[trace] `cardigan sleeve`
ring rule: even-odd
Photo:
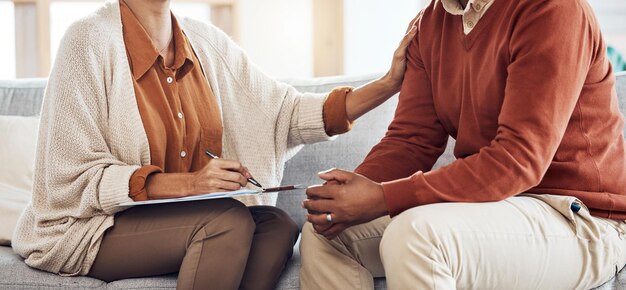
[[[129,196],[135,201],[144,201],[149,200],[148,192],[146,188],[146,181],[150,175],[159,173],[163,173],[163,170],[159,167],[152,165],[145,165],[133,173],[130,179],[129,184]]]
[[[82,39],[84,27],[73,25],[66,33],[61,43],[54,67],[49,78],[42,109],[41,122],[37,149],[38,161],[35,167],[35,187],[39,192],[34,192],[34,207],[40,207],[39,212],[53,216],[59,213],[49,212],[49,209],[58,209],[73,216],[87,218],[98,215],[111,215],[123,209],[117,205],[131,200],[129,196],[129,181],[131,176],[141,166],[125,164],[113,155],[108,145],[107,136],[114,133],[108,125],[108,104],[106,96],[106,88],[105,73],[93,66],[104,62],[105,53],[101,46],[90,44],[90,38]]]
[[[251,61],[244,51],[222,31],[212,25],[186,21],[202,32],[191,30],[190,33],[196,33],[196,37],[204,38],[211,45],[210,50],[204,53],[212,54],[211,58],[220,59],[229,75],[220,77],[229,78],[226,82],[230,84],[234,83],[238,88],[238,100],[229,100],[241,102],[244,97],[246,102],[254,104],[255,114],[263,114],[269,122],[274,123],[277,149],[281,151],[295,148],[300,145],[326,141],[332,139],[327,133],[324,121],[324,105],[330,93],[317,94],[313,93],[301,93],[292,86],[276,80],[267,75]],[[345,124],[336,127],[341,131],[345,131]]]
[[[323,119],[327,135],[332,136],[346,133],[351,130],[353,123],[348,118],[346,108],[346,97],[354,90],[350,86],[345,88],[336,88],[330,93],[323,107]]]

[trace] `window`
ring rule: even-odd
[[[349,75],[384,72],[389,69],[393,54],[404,35],[411,21],[425,5],[424,1],[406,0],[394,0],[394,5],[389,5],[388,1],[372,0],[344,0],[345,25],[344,29],[345,41],[344,72]],[[381,21],[371,21],[377,18]],[[386,17],[391,14],[394,17]]]
[[[0,0],[0,24],[2,28],[2,39],[0,43],[0,79],[11,78],[46,77],[57,53],[59,45],[67,29],[72,23],[94,11],[104,4],[104,0]],[[235,20],[234,3],[240,0],[173,0],[172,9],[177,15],[197,19],[203,21],[212,21],[216,26],[221,27],[235,38],[237,31],[233,30]],[[212,7],[217,7],[213,12]]]
[[[176,2],[171,3],[171,9],[174,14],[178,16],[182,16],[191,18],[202,21],[207,22],[211,20],[211,10],[210,6],[205,3],[192,3]]]
[[[0,1],[0,27],[2,27],[2,41],[0,41],[0,79],[4,79],[15,78],[16,74],[15,51],[15,31],[14,8],[14,4],[11,2],[6,2]]]
[[[589,3],[594,10],[600,23],[603,35],[607,45],[612,46],[618,50],[624,55],[626,56],[626,1],[620,0],[589,0]]]
[[[50,56],[53,62],[56,55],[61,40],[65,32],[74,21],[86,16],[100,7],[103,4],[99,2],[55,1],[50,4]]]
[[[75,1],[53,1],[50,6],[50,29],[51,51],[51,59],[54,60],[61,40],[66,30],[72,23],[81,18],[98,9],[103,4],[98,1],[79,2]],[[177,2],[172,4],[172,10],[176,15],[180,15],[204,21],[210,21],[210,6],[206,3],[191,3]]]
[[[211,22],[225,31],[245,50],[253,62],[270,75],[277,77],[288,77],[305,78],[319,76],[346,74],[350,75],[385,72],[389,67],[392,55],[411,19],[431,0],[202,0],[171,0],[171,9],[176,15]],[[95,10],[103,4],[105,0],[0,0],[0,79],[32,77],[46,77],[55,58],[60,41],[70,24]],[[595,12],[607,43],[626,56],[626,0],[587,0]]]

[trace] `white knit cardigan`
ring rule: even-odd
[[[103,233],[114,224],[114,213],[124,210],[119,204],[129,201],[129,179],[135,170],[151,163],[149,146],[136,101],[124,42],[118,0],[110,0],[99,10],[71,25],[63,39],[46,89],[41,118],[32,200],[21,217],[13,239],[14,250],[32,267],[63,275],[84,275],[88,273],[98,252]],[[328,140],[322,117],[322,108],[327,95],[301,94],[292,87],[271,79],[254,66],[240,48],[224,33],[212,25],[188,19],[180,19],[181,26],[191,43],[220,106],[224,130],[223,141],[223,157],[240,161],[248,167],[258,181],[267,186],[278,186],[282,178],[284,164],[304,144]],[[275,205],[277,196],[269,194],[243,201],[249,204]]]

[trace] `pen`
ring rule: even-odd
[[[248,178],[247,181],[256,186],[260,188],[263,188],[261,184],[253,178]],[[220,157],[207,150],[205,150],[205,154],[214,159],[218,159]]]

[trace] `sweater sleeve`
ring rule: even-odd
[[[148,192],[146,188],[146,181],[150,175],[158,173],[163,173],[162,169],[156,166],[152,165],[145,165],[133,173],[130,179],[129,184],[129,196],[135,201],[144,201],[149,200]]]
[[[511,62],[508,67],[508,74],[502,107],[500,112],[496,137],[476,154],[456,161],[446,167],[430,172],[419,171],[411,176],[383,183],[384,194],[390,213],[396,215],[407,209],[421,205],[442,202],[481,202],[502,200],[528,190],[540,183],[563,137],[570,118],[576,106],[594,53],[593,26],[577,2],[554,1],[549,4],[539,2],[519,16],[513,30],[510,46]]]
[[[304,144],[314,143],[332,139],[326,133],[323,118],[323,107],[329,93],[320,94],[306,93],[299,93],[294,87],[271,78],[252,62],[245,52],[227,35],[223,31],[212,25],[186,20],[194,29],[189,33],[195,33],[197,37],[204,38],[211,47],[207,53],[213,58],[219,58],[228,76],[218,76],[230,85],[234,84],[238,89],[237,96],[222,96],[222,102],[233,108],[249,107],[249,104],[253,104],[255,109],[254,114],[263,114],[269,123],[275,125],[277,148],[282,151]]]
[[[99,64],[104,62],[105,53],[101,46],[91,43],[85,28],[78,23],[71,26],[66,33],[61,43],[55,64],[49,78],[42,109],[41,122],[37,149],[38,161],[35,167],[34,206],[38,208],[38,212],[58,218],[58,213],[47,209],[63,209],[73,216],[86,218],[104,214],[111,215],[123,209],[117,205],[131,200],[129,196],[129,181],[131,176],[140,166],[127,164],[119,160],[111,152],[105,136],[113,134],[108,126],[108,107],[105,76],[103,71],[97,69],[93,64]]]
[[[345,88],[336,88],[330,93],[323,107],[323,119],[326,133],[331,136],[343,134],[351,130],[353,123],[348,118],[346,108],[346,98],[353,90],[353,88],[347,87]]]
[[[435,111],[430,81],[422,62],[419,47],[419,31],[408,49],[408,63],[394,118],[384,137],[370,152],[361,165],[357,167],[356,172],[378,182],[389,181],[406,177],[418,171],[427,171],[431,169],[440,155],[444,152],[448,135],[439,120]]]

